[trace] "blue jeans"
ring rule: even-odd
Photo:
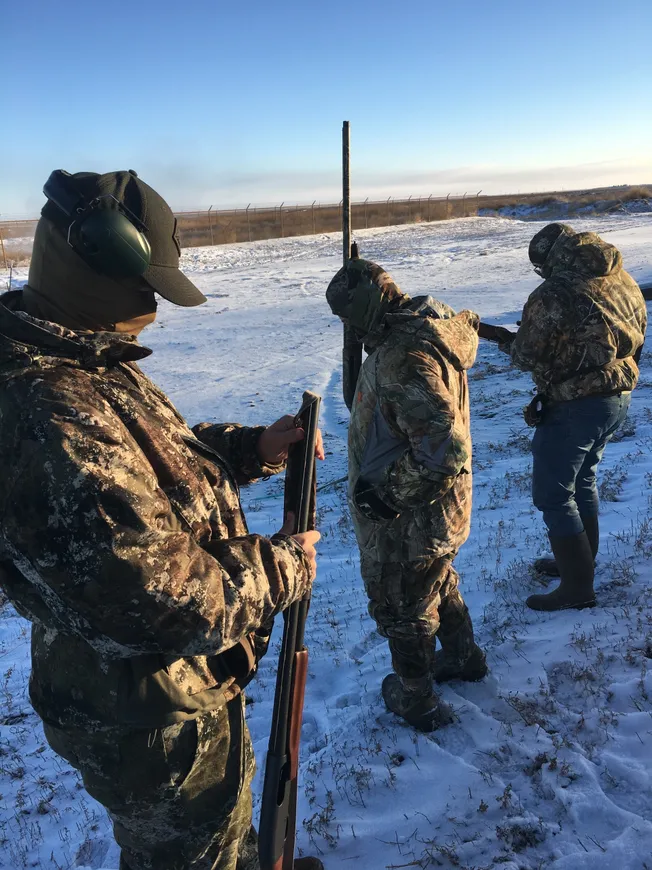
[[[631,392],[612,396],[591,396],[566,402],[552,403],[546,407],[543,421],[536,429],[532,443],[533,463],[532,495],[535,506],[541,511],[550,535],[557,537],[573,536],[582,532],[584,527],[581,517],[592,517],[598,515],[599,501],[596,480],[596,471],[606,445],[626,417],[631,398]]]

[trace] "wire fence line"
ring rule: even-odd
[[[176,212],[181,247],[213,245],[334,232],[342,229],[342,202],[326,204],[315,201],[310,204],[267,206],[249,206],[245,208],[215,209]],[[628,186],[562,192],[485,195],[480,191],[471,194],[439,196],[433,195],[358,201],[351,203],[351,230],[462,218],[515,205],[544,205],[573,200],[577,202],[594,201],[601,197],[623,196],[626,190],[637,190]],[[37,219],[0,221],[0,267],[29,258]]]
[[[175,213],[182,247],[212,245],[333,232],[342,229],[342,203],[314,203],[258,207],[250,205],[244,208],[185,211]],[[424,196],[401,199],[390,197],[384,200],[366,200],[352,203],[352,230],[444,219],[478,214],[478,195],[464,196]],[[0,239],[25,241],[25,248],[34,235],[37,220],[0,221]]]

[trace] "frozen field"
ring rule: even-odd
[[[644,351],[641,377],[628,422],[608,448],[601,468],[602,536],[597,573],[598,608],[590,612],[537,614],[524,608],[525,596],[541,587],[528,568],[530,558],[545,551],[544,525],[530,503],[530,433],[520,415],[531,394],[531,378],[513,369],[496,347],[483,341],[470,379],[475,460],[473,528],[456,562],[480,643],[486,648],[492,673],[481,684],[451,684],[441,692],[454,707],[459,721],[432,735],[417,734],[386,712],[378,690],[390,667],[388,649],[367,615],[354,538],[344,502],[347,412],[341,397],[341,324],[330,315],[323,294],[341,261],[339,236],[321,236],[184,250],[183,267],[210,300],[200,309],[182,309],[163,303],[158,320],[141,338],[156,353],[142,365],[192,423],[202,420],[266,423],[298,408],[305,387],[323,394],[322,424],[328,456],[319,469],[320,565],[308,627],[310,666],[303,731],[298,842],[304,852],[322,855],[327,870],[402,868],[464,868],[468,870],[652,870],[652,394],[652,353]],[[25,696],[29,665],[28,625],[7,606],[0,614],[0,868],[118,868],[118,854],[103,810],[81,790],[77,776],[49,750]],[[472,308],[492,322],[513,326],[526,298],[538,281],[527,260],[527,242],[542,224],[486,218],[460,220],[356,233],[362,256],[380,262],[408,294],[436,294],[457,309]],[[571,222],[578,229],[594,229],[622,250],[626,267],[640,282],[652,280],[652,213]],[[256,789],[260,788],[274,688],[278,636],[249,691],[249,720],[259,765]],[[281,527],[282,481],[274,479],[243,491],[251,531],[270,533]]]

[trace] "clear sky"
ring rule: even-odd
[[[52,168],[103,171],[133,167],[176,208],[340,200],[341,120],[351,120],[353,197],[531,190],[652,182],[652,0],[492,0],[354,0],[240,0],[82,0],[4,0],[1,17],[0,218],[39,212],[43,184]]]

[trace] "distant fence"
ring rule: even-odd
[[[264,207],[248,206],[244,208],[180,212],[176,214],[182,247],[213,245],[306,235],[340,231],[342,224],[342,204],[323,204],[316,201],[311,204]],[[559,192],[493,195],[480,195],[482,191],[473,194],[411,197],[405,199],[367,200],[351,203],[352,230],[444,220],[477,215],[480,209],[489,211],[519,204],[539,205],[560,200],[593,200],[605,195],[615,199],[639,188],[623,187]],[[29,258],[37,220],[0,221],[0,266]]]
[[[342,204],[323,204],[315,202],[310,205],[282,205],[269,208],[250,207],[228,210],[178,213],[177,217],[182,246],[210,245],[334,232],[342,228]],[[377,200],[352,203],[351,210],[352,230],[439,220],[476,214],[478,209],[477,197],[438,197],[431,196],[418,198]]]
[[[214,209],[176,213],[181,247],[215,245],[340,231],[342,223],[342,204],[324,204],[315,202],[309,205],[285,205],[266,207],[251,206],[225,210]],[[392,198],[352,203],[352,229],[357,230],[372,227],[391,226],[475,215],[478,210],[478,196],[461,196]],[[31,247],[37,220],[0,221],[0,240],[4,240],[7,259],[12,259],[12,253],[19,247],[21,255]],[[0,264],[3,255],[0,249]]]

